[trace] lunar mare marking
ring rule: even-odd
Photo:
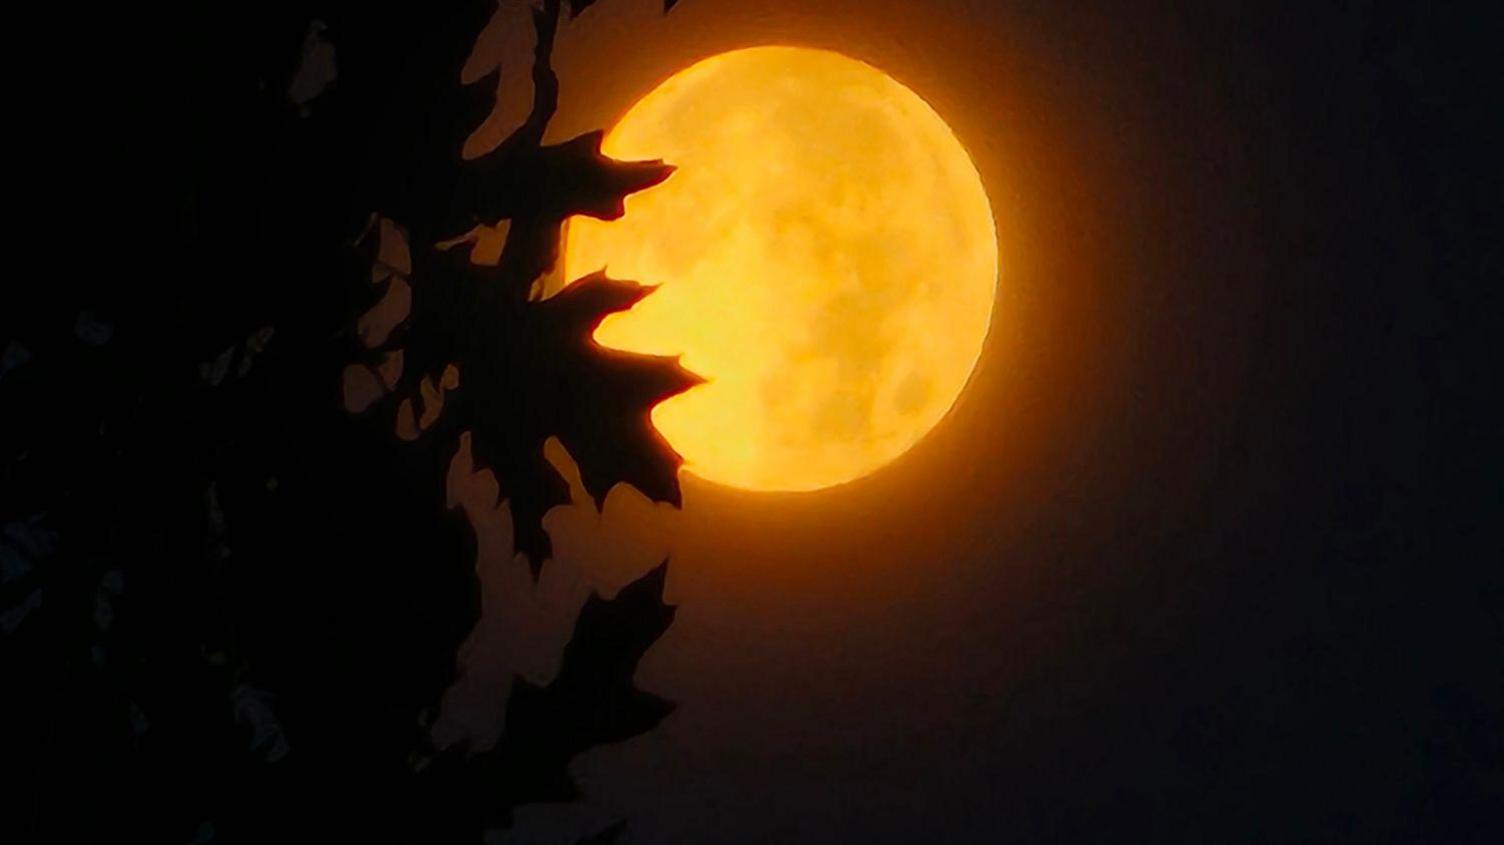
[[[663,159],[679,168],[666,183],[627,198],[625,216],[617,221],[572,218],[565,247],[565,274],[572,279],[605,267],[612,276],[661,286],[634,308],[604,322],[595,335],[602,345],[639,352],[683,356],[683,365],[710,381],[655,408],[653,421],[697,476],[732,486],[758,490],[816,490],[862,477],[898,457],[933,428],[953,405],[973,370],[988,329],[998,268],[994,221],[979,175],[963,147],[940,117],[917,95],[870,65],[824,50],[759,46],[711,57],[673,76],[633,106],[607,135],[602,150],[617,159]]]

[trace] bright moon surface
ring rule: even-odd
[[[723,53],[680,71],[636,103],[604,139],[603,152],[622,160],[661,159],[679,168],[664,184],[627,197],[625,217],[611,222],[575,217],[568,226],[564,273],[570,280],[607,267],[610,276],[661,287],[631,310],[608,318],[594,335],[602,345],[643,353],[681,355],[684,366],[709,381],[654,408],[653,421],[696,476],[752,490],[815,490],[860,478],[900,456],[936,425],[956,401],[977,362],[989,324],[999,266],[993,217],[978,171],[946,123],[915,93],[868,64],[825,50],[769,46]]]

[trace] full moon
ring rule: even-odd
[[[693,474],[714,482],[751,490],[804,491],[825,488],[863,477],[900,456],[934,427],[955,403],[977,362],[989,326],[999,265],[994,220],[980,177],[967,152],[941,117],[917,94],[869,64],[829,51],[768,45],[716,55],[677,73],[637,102],[606,135],[602,152],[616,159],[662,159],[678,168],[665,183],[627,198],[624,217],[616,221],[570,218],[564,254],[566,280],[606,268],[611,276],[660,287],[634,308],[605,320],[594,336],[604,346],[649,354],[682,355],[682,365],[709,381],[654,408],[653,421]]]

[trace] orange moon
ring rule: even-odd
[[[808,491],[856,480],[894,460],[927,434],[953,406],[975,368],[988,330],[999,270],[993,214],[976,167],[945,121],[918,95],[871,65],[824,50],[768,45],[716,55],[677,73],[638,101],[607,134],[602,150],[614,159],[662,159],[678,168],[664,184],[628,197],[621,220],[570,219],[564,253],[564,277],[571,280],[606,267],[611,276],[661,287],[631,310],[607,319],[595,333],[602,345],[643,353],[681,355],[683,365],[709,381],[656,407],[653,422],[684,459],[687,471],[714,482],[750,490]]]

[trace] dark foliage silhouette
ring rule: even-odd
[[[556,679],[541,688],[519,677],[507,706],[505,734],[495,748],[472,754],[465,749],[441,750],[422,773],[437,793],[455,795],[473,793],[459,812],[483,813],[481,827],[508,823],[510,809],[517,804],[571,801],[580,795],[567,770],[571,759],[592,747],[633,737],[656,726],[673,709],[670,702],[636,688],[632,679],[641,656],[669,628],[675,609],[661,602],[667,567],[666,562],[623,590],[611,601],[593,593],[582,609]]]
[[[656,403],[696,383],[674,360],[627,354],[601,348],[589,336],[607,314],[628,308],[650,289],[596,274],[576,282],[556,296],[540,302],[526,300],[501,284],[491,284],[463,255],[428,263],[414,293],[414,309],[407,327],[391,341],[403,351],[404,371],[395,388],[437,408],[437,394],[421,387],[443,383],[446,368],[458,364],[458,378],[474,387],[444,395],[440,431],[426,430],[424,435],[456,437],[458,424],[469,425],[477,467],[494,469],[512,514],[517,547],[528,555],[536,571],[551,551],[541,520],[550,508],[569,502],[567,485],[544,457],[544,441],[557,436],[579,465],[585,486],[599,507],[616,483],[629,483],[655,499],[679,504],[676,456],[649,423],[648,412]]]
[[[548,2],[534,12],[538,41],[534,62],[535,100],[527,120],[493,152],[469,163],[458,160],[465,138],[489,111],[492,95],[481,82],[468,87],[486,92],[456,94],[447,108],[451,118],[436,123],[459,131],[431,133],[422,149],[425,177],[417,183],[403,182],[380,201],[408,231],[415,283],[411,313],[394,337],[367,356],[381,356],[398,347],[404,354],[394,393],[416,402],[415,412],[427,411],[424,385],[442,384],[447,367],[457,365],[459,379],[474,386],[445,401],[447,425],[436,435],[456,439],[460,425],[472,430],[477,468],[494,470],[511,508],[517,545],[538,569],[551,550],[540,520],[550,508],[568,502],[567,486],[543,457],[543,441],[557,435],[580,466],[585,485],[599,506],[615,483],[630,483],[657,500],[678,503],[677,457],[651,427],[647,414],[656,403],[697,383],[673,361],[602,350],[589,336],[605,315],[630,307],[647,289],[593,275],[546,302],[535,302],[539,277],[555,267],[564,219],[575,214],[611,219],[621,216],[624,196],[662,182],[673,169],[658,162],[620,163],[601,156],[599,131],[550,147],[540,143],[556,105],[559,87],[549,64],[560,4]],[[442,251],[433,247],[441,239],[503,220],[510,226],[498,267],[488,269],[464,259],[462,250]],[[442,55],[434,88],[459,77],[469,47]]]
[[[542,452],[545,439],[560,439],[598,505],[618,482],[677,504],[677,460],[647,418],[653,404],[696,383],[675,361],[603,350],[589,336],[603,316],[629,307],[652,289],[595,274],[544,300],[538,280],[556,264],[563,221],[570,215],[620,216],[624,196],[663,181],[671,167],[605,159],[598,131],[554,146],[541,142],[560,95],[550,56],[563,3],[546,0],[534,9],[535,55],[533,111],[497,149],[466,162],[460,150],[494,106],[495,75],[461,85],[461,71],[494,3],[296,3],[239,11],[232,26],[192,19],[186,83],[193,109],[163,108],[117,125],[113,148],[126,162],[169,159],[161,168],[116,168],[147,183],[119,195],[164,198],[115,249],[159,245],[150,287],[90,276],[0,309],[0,501],[2,656],[15,673],[20,734],[6,745],[40,766],[15,804],[24,839],[254,842],[263,840],[476,841],[523,802],[573,799],[568,762],[584,750],[652,729],[672,705],[633,686],[636,663],[673,620],[661,599],[666,563],[610,600],[592,598],[582,610],[557,679],[542,688],[518,681],[495,749],[433,748],[427,732],[479,610],[473,527],[446,505],[445,475],[461,434],[469,432],[476,465],[493,470],[514,516],[516,544],[537,572],[551,550],[540,519],[569,496]],[[371,284],[379,221],[401,228],[410,246],[411,305],[405,319],[378,342],[356,323],[396,282]],[[353,362],[383,371],[384,402],[353,417],[343,406],[338,374]],[[486,268],[439,244],[504,221],[510,228],[499,264]],[[211,154],[162,155],[162,138],[197,138]],[[157,68],[120,68],[122,88],[149,91]],[[333,59],[325,73],[302,71],[299,47]],[[393,434],[405,408],[419,429],[407,443]],[[615,841],[626,828],[618,823],[590,841]]]

